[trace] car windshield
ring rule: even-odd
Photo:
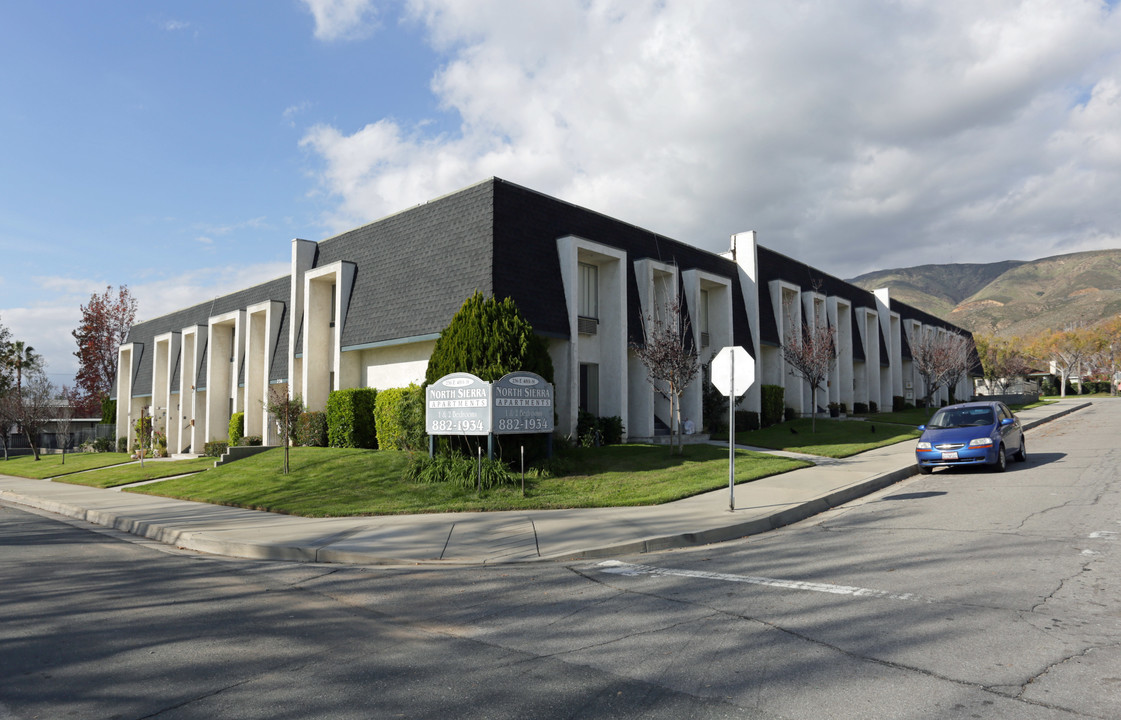
[[[971,408],[949,408],[937,411],[928,426],[934,428],[942,428],[980,426],[992,425],[994,421],[994,414],[992,409],[988,407],[975,407]]]

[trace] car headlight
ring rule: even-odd
[[[977,438],[970,440],[969,445],[970,448],[975,448],[992,447],[993,443],[991,438],[985,437],[983,438]]]
[[[931,451],[932,447],[930,442],[921,441],[916,444],[916,451]]]

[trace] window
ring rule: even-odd
[[[331,287],[330,310],[330,314],[329,327],[334,327],[336,322],[336,285],[332,284]]]
[[[597,416],[599,415],[599,388],[598,365],[591,363],[580,363],[579,390],[579,409]]]
[[[581,334],[593,335],[597,333],[598,319],[598,267],[590,264],[579,263],[578,286],[577,331]]]
[[[579,263],[579,288],[578,311],[579,316],[598,320],[598,267],[590,264]]]

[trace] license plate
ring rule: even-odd
[[[954,452],[942,452],[942,460],[958,460],[958,454],[955,450]]]

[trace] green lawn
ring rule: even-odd
[[[0,474],[4,474],[35,479],[42,479],[129,462],[131,457],[126,453],[69,453],[64,456],[60,454],[41,454],[40,459],[37,463],[32,455],[13,457],[6,461],[0,460]]]
[[[617,506],[659,504],[727,486],[728,470],[727,449],[709,445],[688,446],[684,456],[672,456],[665,446],[621,445],[598,448],[579,448],[568,451],[564,463],[579,470],[561,477],[527,478],[525,498],[520,487],[489,490],[481,496],[443,484],[413,484],[400,479],[408,459],[403,452],[318,448],[291,448],[291,474],[280,474],[283,451],[277,448],[198,475],[132,488],[128,491],[312,517]],[[755,453],[738,452],[736,482],[745,482],[809,465],[805,463]]]
[[[875,448],[917,438],[920,434],[914,426],[900,423],[895,414],[889,414],[893,421],[829,419],[818,417],[815,430],[809,418],[788,421],[765,429],[736,433],[737,444],[836,458],[848,457]],[[722,440],[728,440],[725,433]]]
[[[99,469],[81,473],[68,475],[56,478],[57,482],[63,482],[105,488],[190,473],[195,473],[212,468],[216,458],[205,457],[196,459],[180,460],[146,460],[143,467],[137,462],[128,465]]]

